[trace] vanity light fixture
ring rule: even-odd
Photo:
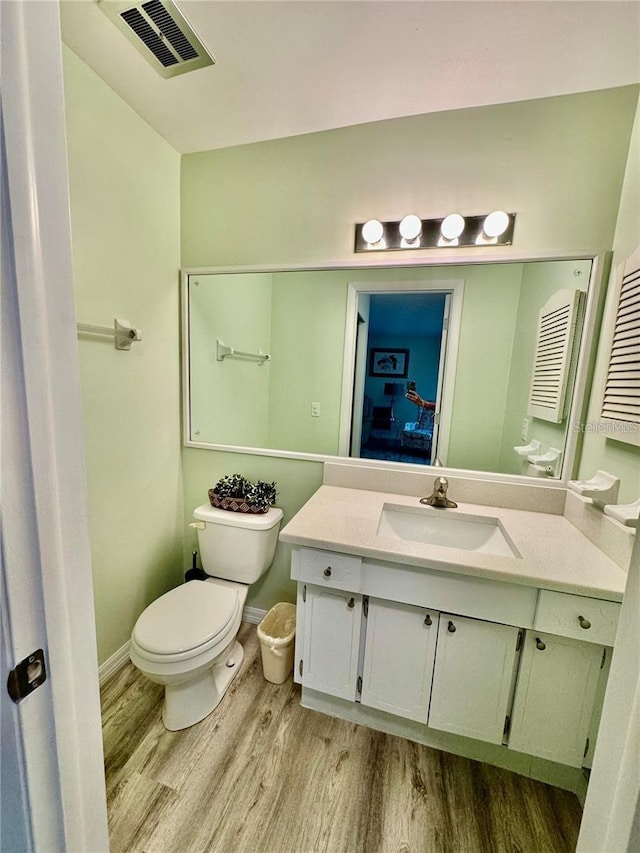
[[[402,219],[399,225],[399,231],[403,241],[408,246],[413,246],[422,233],[422,222],[418,216],[414,214],[409,214]]]
[[[498,210],[488,214],[465,216],[458,213],[452,213],[443,218],[433,219],[423,219],[412,213],[397,221],[387,221],[371,219],[362,224],[356,224],[354,252],[386,251],[479,246],[486,245],[508,245],[512,244],[516,214]]]
[[[441,235],[438,241],[438,246],[455,246],[459,245],[459,239],[465,228],[466,223],[464,217],[456,213],[451,213],[442,222],[440,227]]]
[[[509,218],[508,214],[500,210],[496,210],[489,214],[485,219],[482,228],[476,239],[478,245],[497,243],[499,237],[506,231],[509,226]]]
[[[378,220],[374,219],[370,219],[362,226],[361,231],[363,240],[370,246],[375,246],[381,242],[384,232],[383,224]]]

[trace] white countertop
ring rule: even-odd
[[[617,601],[622,600],[627,574],[561,515],[460,503],[457,509],[437,510],[447,514],[465,513],[498,519],[520,553],[520,557],[502,556],[411,541],[377,534],[378,523],[385,503],[414,509],[421,506],[417,497],[323,485],[280,532],[281,542],[358,555],[365,557],[433,569]]]

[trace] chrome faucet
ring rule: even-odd
[[[434,482],[434,488],[433,492],[430,496],[421,498],[420,503],[439,508],[456,508],[457,504],[447,498],[448,480],[441,476],[436,478]]]

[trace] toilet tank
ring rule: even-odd
[[[202,567],[209,576],[246,584],[254,583],[270,566],[273,560],[281,521],[283,514],[281,509],[272,507],[266,513],[256,514],[226,511],[204,504],[194,510],[193,516],[196,521],[204,523],[204,529],[198,528],[198,540]]]

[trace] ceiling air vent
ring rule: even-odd
[[[164,79],[214,64],[215,60],[207,51],[171,0],[155,0],[134,4],[117,0],[98,0],[99,6]]]

